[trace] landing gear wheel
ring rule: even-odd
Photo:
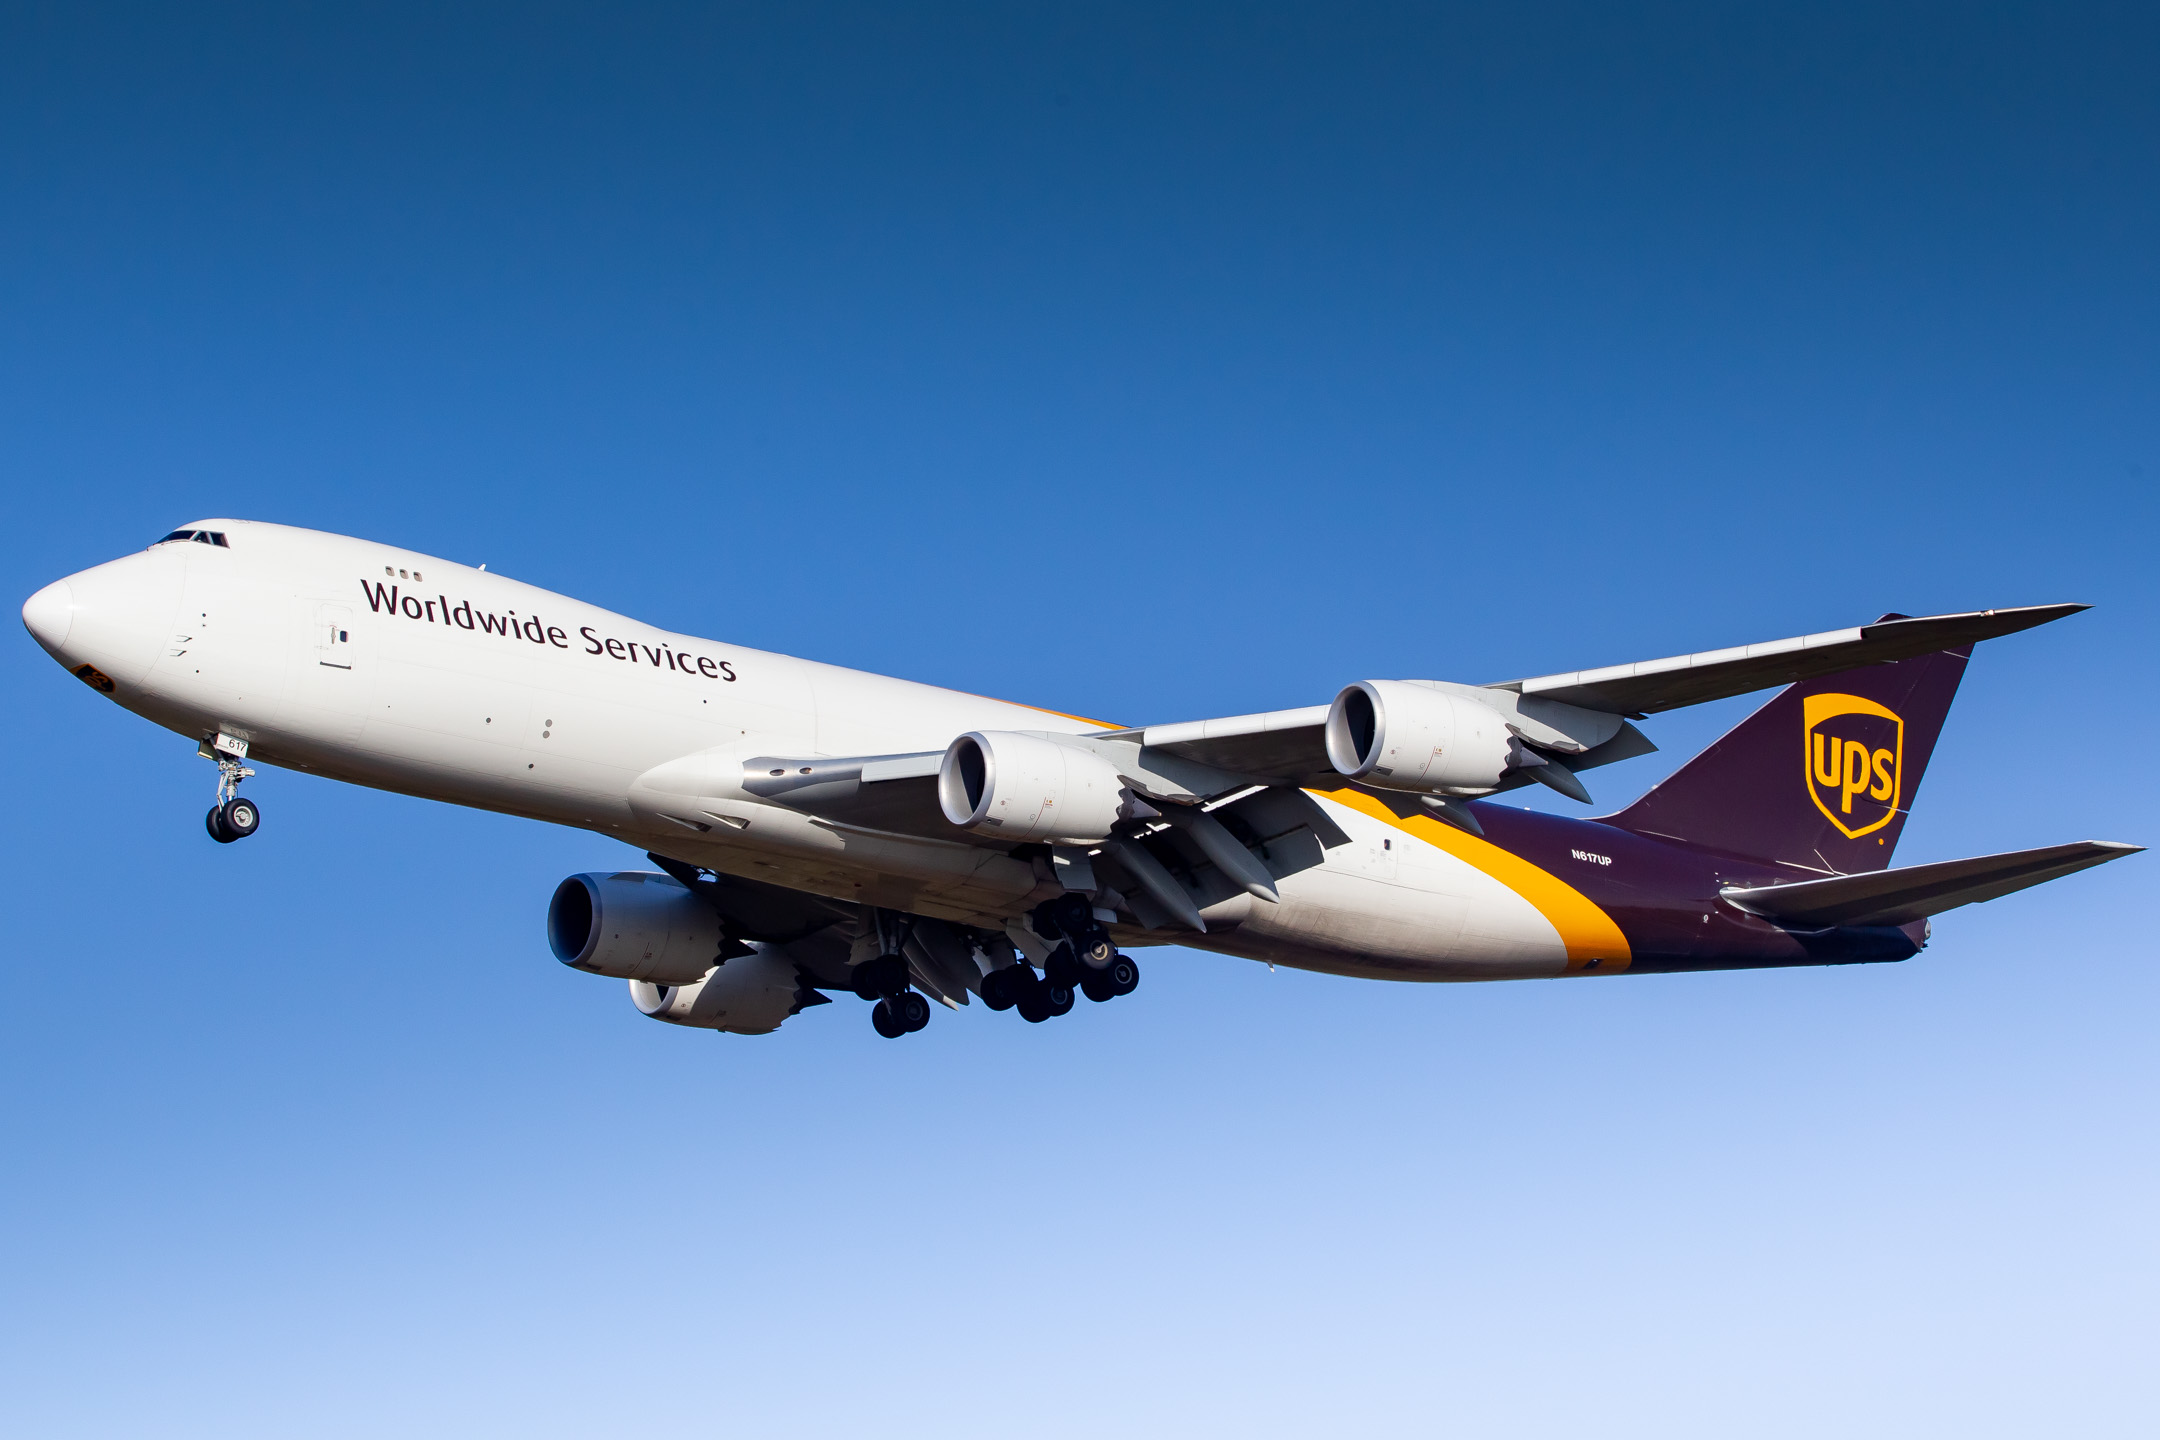
[[[1075,1003],[1075,993],[1071,986],[1051,983],[1044,986],[1043,993],[1050,1015],[1061,1016],[1070,1012]]]
[[[1119,992],[1112,988],[1106,974],[1092,971],[1083,975],[1080,984],[1081,991],[1090,1001],[1101,1003],[1116,997]]]
[[[1019,978],[1021,966],[1009,966],[988,972],[980,983],[979,992],[984,1004],[994,1011],[1001,1011],[1012,1008],[1017,998],[1014,982]]]
[[[1082,968],[1070,944],[1061,942],[1051,953],[1044,964],[1044,976],[1052,985],[1070,988],[1079,981]]]
[[[888,1038],[898,1038],[908,1032],[908,1028],[899,1016],[895,1014],[891,1002],[881,999],[873,1007],[871,1016],[873,1027],[879,1035]]]
[[[1096,925],[1074,943],[1078,956],[1083,963],[1091,968],[1099,968],[1108,964],[1116,953],[1114,945],[1107,932]]]
[[[1136,963],[1124,955],[1117,955],[1101,974],[1113,994],[1119,996],[1129,995],[1136,989],[1139,982],[1139,971]]]
[[[234,839],[244,839],[255,833],[260,823],[260,811],[252,801],[236,797],[224,803],[218,810],[223,828]]]
[[[1023,1019],[1032,1024],[1040,1024],[1056,1013],[1051,1006],[1050,997],[1051,987],[1039,981],[1028,986],[1016,998],[1015,1007]]]
[[[222,806],[213,806],[206,814],[206,829],[211,838],[220,843],[231,843],[239,837],[225,828]]]
[[[880,1003],[892,1006],[896,1017],[908,1033],[919,1031],[927,1025],[931,1014],[929,1002],[924,996],[911,990]]]

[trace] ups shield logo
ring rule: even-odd
[[[1809,792],[1817,808],[1847,837],[1856,839],[1885,827],[1898,811],[1901,791],[1904,728],[1901,716],[1877,703],[1853,695],[1830,693],[1804,697],[1803,760]]]

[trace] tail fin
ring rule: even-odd
[[[1807,680],[1790,686],[1607,824],[1738,856],[1845,874],[1886,869],[1971,652],[1968,646]]]

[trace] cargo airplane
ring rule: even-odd
[[[1974,643],[2071,615],[2069,604],[1907,618],[1725,650],[1493,684],[1377,679],[1348,684],[1327,705],[1129,728],[668,632],[512,579],[384,544],[266,523],[210,518],[39,590],[22,609],[36,642],[96,692],[191,741],[218,772],[207,834],[224,844],[256,835],[262,811],[237,790],[256,762],[597,832],[647,851],[654,869],[572,875],[552,893],[545,934],[563,965],[624,980],[639,1011],[674,1025],[757,1035],[835,994],[861,996],[879,1034],[897,1038],[975,997],[1036,1024],[1137,987],[1133,949],[1173,943],[1337,975],[1409,981],[1466,981],[1902,961],[1928,942],[1930,916],[2119,858],[2140,847],[2095,840],[1896,869],[1889,862]],[[1632,805],[1591,820],[1490,803],[1509,790],[1537,784],[1587,804],[1583,773],[1655,749],[1636,724],[1661,711],[1778,686],[1778,695]]]

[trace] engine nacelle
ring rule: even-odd
[[[682,984],[699,980],[715,964],[723,942],[719,916],[670,876],[645,872],[573,875],[557,887],[548,911],[547,932],[552,951],[563,964],[592,973],[637,981]]]
[[[1028,733],[992,731],[967,733],[951,743],[939,767],[938,790],[941,808],[951,823],[976,832],[1010,840],[1084,844],[1102,841],[1124,815],[1128,797],[1115,766],[1087,748]]]
[[[753,944],[753,953],[734,956],[700,979],[688,983],[669,985],[634,979],[628,982],[632,1000],[643,1014],[665,1023],[742,1034],[769,1034],[808,1000],[796,965],[776,948]]]
[[[1408,681],[1362,681],[1343,690],[1331,705],[1325,729],[1326,751],[1337,772],[1375,787],[1416,793],[1473,795],[1495,790],[1520,750],[1500,713],[1476,702]]]

